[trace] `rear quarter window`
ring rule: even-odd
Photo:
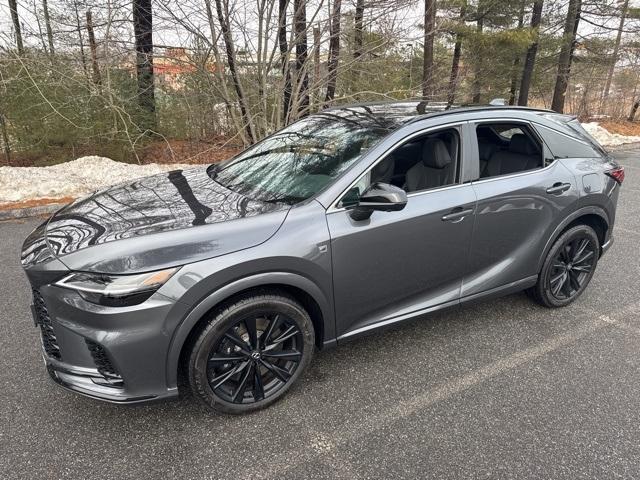
[[[580,158],[585,157],[590,158],[603,156],[596,148],[589,144],[565,134],[559,132],[553,129],[540,125],[535,125],[536,129],[543,139],[552,153],[557,158]]]

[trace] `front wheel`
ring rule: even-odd
[[[594,273],[597,265],[600,248],[598,237],[593,229],[586,225],[578,225],[568,230],[557,239],[548,253],[539,276],[537,284],[529,292],[537,302],[546,307],[553,308],[565,306],[573,302],[584,292]]]
[[[226,413],[239,414],[264,408],[281,398],[291,387],[311,360],[314,347],[314,331],[312,322],[307,312],[298,302],[287,296],[276,294],[258,294],[237,300],[212,316],[195,342],[189,358],[189,382],[195,395],[215,410]]]

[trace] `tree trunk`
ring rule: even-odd
[[[457,86],[462,43],[462,35],[459,31],[456,35],[456,39],[454,47],[451,71],[448,89],[447,103],[447,107],[451,107],[454,102]],[[464,25],[465,17],[466,15],[467,3],[465,0],[461,6],[459,20],[459,24],[460,26]]]
[[[52,29],[51,24],[48,6],[47,0],[42,0],[43,11],[44,13],[45,26],[47,34],[50,55],[52,56],[55,54]]]
[[[314,65],[313,90],[314,104],[321,104],[321,97],[319,92],[320,88],[320,49],[321,35],[319,27],[313,27],[314,49],[314,55],[313,59]]]
[[[635,116],[637,111],[640,106],[640,100],[637,100],[633,103],[631,111],[628,118],[628,121],[632,122],[635,120]]]
[[[606,99],[609,94],[613,76],[620,46],[621,42],[621,38],[624,27],[624,25],[628,11],[629,0],[624,0],[622,7],[621,7],[619,27],[617,33],[612,57],[609,68],[604,91],[603,98]]]
[[[133,7],[133,17],[135,41],[138,96],[138,102],[143,111],[148,115],[145,122],[144,128],[149,129],[155,127],[155,100],[154,83],[153,60],[153,40],[152,29],[153,25],[152,0],[134,0]]]
[[[297,116],[303,116],[309,113],[309,80],[306,65],[308,53],[307,24],[306,11],[306,2],[303,0],[294,0],[294,23],[295,45],[296,59],[295,63],[298,98],[297,105]]]
[[[513,60],[512,77],[510,88],[509,105],[515,105],[516,99],[516,93],[518,84],[519,74],[519,66],[521,58],[520,52],[518,53]],[[522,30],[524,23],[525,0],[521,0],[521,7],[519,13],[517,26],[518,30]]]
[[[9,139],[6,126],[6,120],[4,114],[0,111],[0,129],[2,136],[3,144],[3,148],[5,156],[6,164],[9,165],[11,164],[11,153],[10,148]]]
[[[335,95],[340,46],[340,26],[341,4],[341,0],[334,0],[333,9],[331,16],[329,53],[328,64],[328,81],[325,102],[329,102],[333,100]]]
[[[14,31],[16,44],[19,55],[23,55],[24,51],[22,36],[21,31],[20,21],[17,10],[17,0],[8,0],[9,7],[13,24]]]
[[[423,100],[428,100],[434,95],[434,44],[435,30],[436,8],[436,0],[425,0],[424,21],[423,66],[422,91]]]
[[[354,18],[354,55],[353,53],[355,59],[359,58],[362,54],[363,44],[363,37],[364,35],[363,24],[365,5],[364,0],[356,0],[356,6]]]
[[[282,121],[285,126],[288,122],[291,98],[291,74],[289,66],[289,54],[287,38],[287,8],[290,0],[279,0],[278,33],[278,38],[281,61],[281,68],[284,80],[283,102],[282,109]]]
[[[481,81],[482,69],[481,46],[478,47],[478,52],[475,59],[474,66],[474,78],[472,88],[472,103],[479,104],[481,99]],[[479,34],[482,34],[484,21],[484,14],[479,12],[479,16],[477,20],[476,32]]]
[[[527,107],[530,88],[534,69],[538,46],[539,30],[542,16],[543,0],[537,0],[534,2],[531,21],[531,28],[533,31],[534,39],[528,48],[525,59],[522,75],[518,100],[518,105]]]
[[[88,36],[91,55],[92,68],[93,76],[93,82],[97,85],[101,85],[101,77],[99,68],[97,60],[97,45],[95,39],[92,21],[92,15],[89,9],[86,13],[86,19]]]
[[[76,29],[78,34],[81,60],[82,65],[85,76],[87,79],[89,78],[87,66],[86,57],[84,49],[84,42],[82,32],[82,25],[81,25],[77,1],[74,1],[74,9],[76,20]]]
[[[228,9],[226,3],[223,11],[222,0],[215,0],[216,11],[221,28],[227,56],[227,61],[238,100],[242,118],[245,125],[245,130],[250,143],[255,143],[257,140],[253,122],[250,116],[249,110],[247,105],[246,96],[239,77],[236,66],[237,66],[235,50],[230,26]],[[205,0],[207,3],[211,0]],[[217,40],[213,39],[214,43]]]
[[[564,110],[565,100],[576,41],[576,36],[580,18],[582,0],[569,0],[569,5],[564,28],[563,42],[558,62],[558,67],[551,109],[562,114]]]

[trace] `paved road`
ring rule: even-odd
[[[627,169],[616,228],[616,243],[602,261],[586,294],[573,306],[553,312],[534,305],[522,293],[489,303],[446,311],[317,355],[298,388],[271,409],[242,417],[214,416],[192,398],[162,404],[132,407],[108,405],[67,393],[50,383],[42,366],[37,335],[29,317],[29,288],[17,261],[21,241],[34,225],[34,221],[0,223],[0,264],[4,265],[0,287],[0,478],[301,478],[387,479],[392,478],[640,478],[640,182],[640,152],[636,150],[617,155]]]

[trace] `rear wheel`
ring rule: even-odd
[[[552,308],[565,306],[571,303],[581,295],[589,283],[596,269],[600,249],[598,237],[593,229],[586,225],[578,225],[568,230],[557,239],[548,253],[539,276],[537,284],[529,292],[537,302],[547,307]]]
[[[309,315],[299,303],[290,297],[276,294],[266,294],[247,297],[234,302],[212,317],[195,342],[189,360],[189,382],[196,396],[214,409],[225,413],[240,414],[266,407],[281,398],[291,387],[311,360],[314,346],[314,329]]]

